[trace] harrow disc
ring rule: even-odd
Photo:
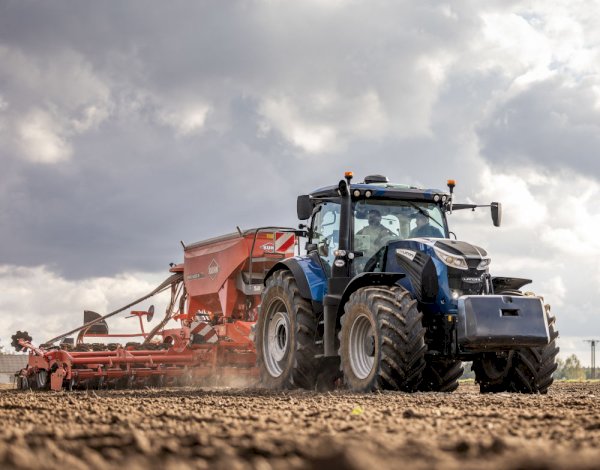
[[[28,342],[32,342],[32,337],[29,335],[27,331],[17,331],[16,334],[12,335],[12,340],[11,345],[17,352],[21,352],[24,348],[19,344],[19,340],[24,340]]]

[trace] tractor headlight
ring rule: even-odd
[[[484,270],[489,266],[491,262],[491,258],[484,258],[479,264],[477,268],[479,270]]]
[[[439,248],[434,247],[434,251],[441,261],[448,266],[451,267],[464,270],[467,270],[468,268],[467,262],[463,256],[455,255],[447,252]]]

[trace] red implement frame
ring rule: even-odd
[[[222,378],[257,378],[253,331],[258,312],[265,274],[279,261],[293,255],[297,242],[295,229],[282,227],[262,227],[206,240],[184,247],[184,263],[170,268],[173,275],[153,292],[124,308],[99,318],[54,339],[42,346],[35,347],[26,333],[12,342],[18,350],[28,349],[30,354],[27,367],[17,374],[20,388],[49,388],[54,390],[78,388],[127,387],[150,385],[189,385],[195,383],[217,382]],[[137,303],[170,288],[171,300],[164,319],[150,332],[145,331],[142,317],[152,318],[153,311],[130,311],[131,316],[139,319],[141,332],[136,334],[115,334],[90,332],[93,326]],[[85,338],[142,338],[143,344],[87,344]],[[75,345],[52,346],[57,341],[75,332],[79,333]],[[169,320],[179,320],[180,327],[164,329]]]

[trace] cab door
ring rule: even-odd
[[[340,216],[340,204],[333,202],[323,202],[317,209],[313,219],[312,236],[312,243],[316,245],[319,256],[324,265],[327,277],[331,276],[331,270],[335,257],[334,252],[339,248]]]

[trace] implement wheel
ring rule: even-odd
[[[365,287],[359,289],[351,295],[345,306],[345,312],[341,319],[340,346],[341,366],[346,384],[352,391],[363,392],[386,389],[413,392],[417,390],[422,378],[422,373],[425,366],[425,356],[426,348],[424,340],[425,330],[422,325],[422,314],[417,310],[416,302],[403,287]]]
[[[30,388],[29,378],[26,376],[19,376],[18,379],[17,385],[20,390],[29,390]]]
[[[308,389],[315,389],[318,364],[315,358],[317,351],[316,347],[317,323],[309,301],[301,297],[296,281],[291,271],[281,270],[274,273],[267,281],[261,304],[256,331],[257,364],[262,385],[270,389],[290,389],[298,387]]]
[[[35,377],[36,387],[39,389],[47,389],[49,384],[49,376],[48,371],[44,369],[41,369],[35,374],[34,379]]]

